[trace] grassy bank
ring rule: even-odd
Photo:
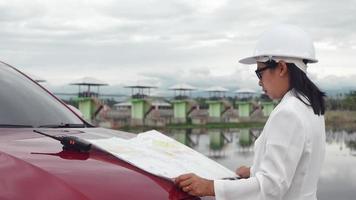
[[[120,128],[120,130],[137,133],[142,132],[149,130],[155,129],[160,130],[183,129],[213,129],[236,128],[262,128],[265,123],[263,122],[241,122],[237,123],[212,123],[197,125],[199,124],[169,124],[164,127],[145,126],[133,127],[128,126]],[[338,130],[356,130],[356,111],[345,111],[337,110],[335,111],[327,111],[325,115],[325,120],[327,129]]]
[[[325,115],[325,120],[327,128],[345,130],[356,130],[356,111],[338,110],[330,110],[332,111],[327,111]]]
[[[261,122],[240,122],[238,123],[213,123],[197,125],[198,124],[169,124],[164,127],[144,126],[139,126],[133,127],[127,126],[120,128],[120,130],[129,132],[138,133],[154,129],[159,130],[183,129],[215,129],[236,128],[261,128],[263,127],[265,123]]]
[[[198,128],[216,129],[231,128],[259,128],[263,127],[265,123],[259,122],[241,122],[237,123],[211,123],[199,125],[193,124],[170,124],[166,126],[166,128],[171,129],[179,129]]]

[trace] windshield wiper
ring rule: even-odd
[[[33,128],[33,127],[32,125],[28,125],[14,124],[0,124],[0,128]]]
[[[39,128],[84,128],[87,126],[84,124],[75,124],[63,123],[61,124],[55,124],[43,125],[37,127]]]

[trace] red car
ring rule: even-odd
[[[60,141],[34,132],[34,130],[52,136],[68,136],[72,137],[78,135],[93,139],[98,138],[118,137],[127,138],[136,136],[130,133],[95,127],[86,122],[72,111],[60,100],[21,72],[5,63],[0,62],[0,174],[0,199],[22,200],[26,199],[43,200],[54,199],[63,200],[87,200],[92,199],[109,200],[126,199],[130,200],[145,199],[200,199],[196,197],[192,197],[178,189],[172,182],[147,173],[107,153],[93,147],[83,151],[67,146],[63,146]]]

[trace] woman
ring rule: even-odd
[[[240,167],[236,173],[242,178],[238,180],[208,180],[192,174],[187,174],[177,177],[175,182],[184,191],[196,196],[216,196],[216,200],[227,199],[266,199],[311,200],[316,199],[317,182],[325,154],[325,135],[324,114],[325,110],[324,99],[325,94],[318,89],[307,76],[307,63],[316,63],[313,43],[307,34],[299,28],[291,25],[280,25],[263,34],[258,42],[253,56],[239,61],[245,64],[257,64],[256,74],[259,79],[259,84],[267,95],[272,99],[281,100],[269,117],[261,134],[255,143],[255,155],[252,167]]]

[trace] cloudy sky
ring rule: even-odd
[[[186,83],[202,88],[218,85],[234,89],[245,88],[258,89],[257,80],[253,71],[255,67],[245,66],[237,62],[240,58],[251,55],[258,36],[269,27],[283,23],[295,24],[309,32],[315,42],[317,58],[320,62],[309,66],[309,76],[323,89],[356,88],[356,0],[335,1],[313,0],[251,0],[245,1],[227,0],[76,0],[0,0],[0,59],[24,71],[46,79],[48,85],[56,90],[74,80],[86,76],[91,76],[109,83],[112,87],[136,83],[146,83],[165,89],[177,83]]]

